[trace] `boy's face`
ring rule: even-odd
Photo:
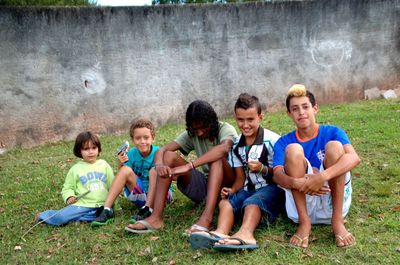
[[[191,126],[194,132],[200,139],[204,139],[208,138],[209,134],[209,125],[208,127],[204,125],[204,123],[200,121],[193,121]]]
[[[260,125],[260,123],[263,117],[262,114],[258,114],[256,107],[252,107],[247,109],[239,108],[235,109],[235,118],[238,126],[242,134],[247,138],[254,138],[257,136],[257,132]]]
[[[151,133],[151,130],[145,127],[141,128],[135,128],[133,132],[133,136],[132,140],[134,144],[139,151],[143,156],[147,156],[151,151],[151,146],[154,141],[154,139]]]
[[[86,141],[88,142],[85,142],[81,149],[81,154],[84,161],[88,163],[95,163],[99,154],[98,147],[94,145],[91,141]]]
[[[318,106],[316,103],[314,107],[313,107],[308,97],[304,96],[305,97],[295,97],[291,98],[289,106],[289,110],[288,114],[292,119],[296,125],[297,128],[301,129],[305,129],[309,127],[315,125],[316,121],[315,117],[318,111]]]

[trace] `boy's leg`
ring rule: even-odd
[[[243,204],[246,199],[252,194],[244,189],[241,189],[235,193],[231,194],[228,198],[220,201],[219,205],[219,209],[218,224],[217,228],[214,232],[224,238],[228,236],[234,224],[235,219],[235,215],[242,211]]]
[[[154,206],[152,214],[147,218],[145,220],[149,225],[155,229],[160,229],[163,225],[163,213],[165,208],[166,202],[166,196],[172,181],[172,178],[162,178],[157,175],[154,198]],[[181,157],[174,152],[166,152],[164,155],[164,159],[163,164],[168,166],[172,168],[186,164],[187,162]],[[139,223],[129,224],[128,227],[135,230],[143,230],[147,228],[143,224]],[[178,177],[183,179],[190,178],[190,173],[187,175],[182,175]]]
[[[234,211],[231,204],[229,203],[228,199],[225,199],[220,201],[219,205],[219,209],[218,222],[217,227],[214,232],[218,235],[220,235],[224,237],[228,236],[234,224]]]
[[[332,228],[336,238],[336,242],[339,247],[354,245],[355,239],[352,234],[349,233],[345,227],[344,222],[343,215],[342,211],[344,202],[344,197],[345,177],[346,176],[343,175],[333,178],[328,182],[331,190],[332,202]],[[337,141],[332,141],[327,143],[325,147],[325,152],[324,167],[328,168],[336,163],[345,152],[341,143]]]
[[[291,190],[295,203],[298,215],[298,221],[299,225],[296,232],[288,242],[292,245],[302,247],[304,248],[308,246],[308,237],[311,232],[311,221],[308,215],[307,209],[306,198],[305,194],[297,190]],[[285,170],[286,174],[294,178],[300,178],[304,177],[307,167],[303,148],[298,144],[291,144],[286,147],[285,154]]]
[[[111,209],[116,199],[119,195],[123,189],[126,184],[128,186],[129,190],[133,190],[136,184],[136,176],[131,168],[126,166],[122,166],[117,173],[113,181],[104,204],[104,208],[98,217],[97,216],[91,226],[100,226],[105,225],[113,221],[114,217],[114,213],[112,209]]]
[[[244,214],[242,224],[240,228],[232,237],[239,238],[248,244],[256,244],[256,241],[254,237],[254,232],[261,220],[263,214],[266,215],[268,224],[273,223],[276,219],[284,210],[285,196],[285,192],[280,188],[274,184],[270,184],[251,193],[247,192],[247,196],[241,204],[244,209]],[[238,240],[231,240],[227,239],[219,242],[221,244],[225,244],[236,245],[240,243]],[[246,193],[243,189],[240,193]],[[229,199],[231,202],[231,197]]]
[[[214,211],[216,206],[221,189],[222,185],[225,186],[230,187],[234,180],[234,174],[233,170],[225,158],[209,163],[209,171],[207,183],[207,193],[205,209],[196,224],[203,227],[210,229],[212,223]]]
[[[104,207],[111,208],[113,205],[117,197],[118,197],[125,185],[129,188],[130,192],[135,187],[136,183],[136,176],[131,168],[130,168],[126,166],[122,166],[116,175],[113,181],[108,194],[106,200],[104,204]]]
[[[262,213],[260,209],[257,205],[247,205],[244,210],[244,214],[242,224],[240,228],[236,233],[231,236],[233,238],[239,238],[247,244],[256,244],[256,241],[254,237],[254,232],[258,225],[261,219],[261,215]],[[227,238],[219,241],[217,244],[236,245],[241,243],[237,240]]]
[[[154,168],[149,171],[149,184],[147,196],[146,204],[149,208],[153,208],[154,206],[154,201],[156,189],[157,174]]]
[[[37,221],[43,221],[48,224],[55,226],[59,226],[64,225],[70,222],[79,221],[93,221],[95,217],[96,209],[94,208],[90,208],[72,205],[69,205],[59,210],[49,210],[44,212],[40,214]]]

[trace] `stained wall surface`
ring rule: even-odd
[[[74,138],[80,132],[88,129],[102,134],[126,132],[132,119],[143,116],[148,117],[158,125],[173,121],[182,121],[186,107],[192,100],[201,99],[209,101],[221,116],[231,114],[235,100],[241,91],[257,95],[266,106],[281,104],[289,87],[295,83],[303,83],[315,93],[320,102],[342,102],[362,99],[364,90],[374,87],[388,89],[400,84],[400,0],[322,0],[224,5],[191,5],[177,6],[85,8],[0,8],[0,142],[8,147],[19,146],[28,147],[46,142]]]

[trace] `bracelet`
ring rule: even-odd
[[[193,161],[191,161],[190,164],[191,164],[191,168],[194,169],[196,168],[194,165]]]
[[[154,168],[155,166],[155,168],[159,167],[163,167],[165,165],[161,164],[155,164]]]
[[[260,164],[262,165],[260,170],[259,173],[259,174],[263,174],[264,166],[265,168],[264,164]]]

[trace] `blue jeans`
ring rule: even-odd
[[[73,205],[69,205],[59,210],[48,210],[41,213],[38,217],[38,222],[45,220],[44,222],[51,225],[55,226],[59,226],[64,225],[70,222],[81,221],[90,222],[94,220],[97,216],[98,208],[92,208],[80,206]]]
[[[283,190],[274,184],[269,184],[269,185],[258,189],[253,191],[244,190],[243,188],[235,193],[230,195],[228,199],[233,209],[235,215],[243,214],[244,208],[249,205],[255,205],[259,207],[264,214],[266,214],[268,224],[269,223],[273,223],[279,215],[285,211],[285,194]]]

